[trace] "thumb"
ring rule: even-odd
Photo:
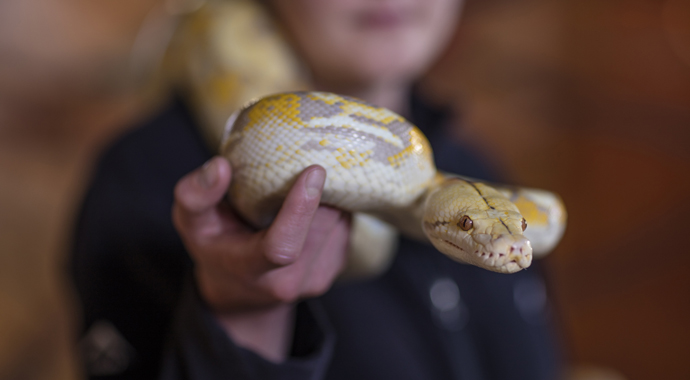
[[[231,180],[231,168],[229,163],[224,157],[214,157],[202,167],[188,174],[177,182],[174,192],[175,202],[173,208],[173,217],[178,227],[183,226],[197,228],[207,224],[215,224],[218,212],[217,206],[221,201],[226,193]]]

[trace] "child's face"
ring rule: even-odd
[[[293,39],[295,46],[312,70],[317,81],[324,84],[341,86],[345,85],[361,86],[381,80],[409,82],[419,76],[446,45],[460,14],[461,0],[270,0],[270,4]]]

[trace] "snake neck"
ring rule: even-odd
[[[430,239],[425,232],[423,228],[423,223],[426,205],[429,198],[448,178],[444,173],[437,172],[428,183],[424,191],[412,202],[408,206],[382,211],[378,211],[371,214],[383,220],[397,228],[406,237],[419,241],[426,242],[430,242]]]

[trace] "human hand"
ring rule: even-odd
[[[173,221],[194,262],[199,291],[228,333],[240,344],[256,351],[270,359],[279,360],[284,357],[292,303],[300,299],[320,295],[329,289],[345,263],[350,226],[349,214],[319,204],[326,173],[320,166],[307,167],[297,178],[273,223],[268,229],[256,231],[242,222],[233,212],[224,197],[231,181],[231,167],[223,157],[214,157],[203,167],[182,178],[175,187],[175,202],[173,208]]]
[[[349,216],[341,211],[319,205],[322,188],[325,180],[325,170],[317,165],[304,170],[295,182],[274,222],[268,229],[257,231],[244,224],[232,211],[224,198],[231,180],[231,167],[225,158],[215,157],[203,167],[180,179],[175,189],[175,203],[173,209],[173,221],[196,265],[196,274],[200,292],[211,308],[219,312],[242,311],[290,303],[302,298],[320,295],[328,289],[344,265],[349,232]]]

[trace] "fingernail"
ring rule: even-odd
[[[322,170],[313,170],[307,175],[306,182],[306,188],[308,196],[313,197],[318,196],[324,184],[325,180],[325,172]]]
[[[275,255],[273,259],[273,262],[278,265],[285,266],[285,265],[289,265],[295,262],[297,258],[297,255],[285,255],[279,254],[281,255]]]
[[[199,179],[199,184],[204,188],[208,189],[212,187],[216,184],[218,178],[217,171],[217,165],[215,160],[211,159],[205,163],[200,174]]]

